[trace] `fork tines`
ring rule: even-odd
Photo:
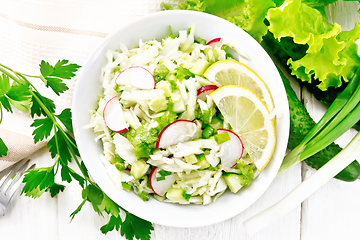
[[[16,191],[22,182],[23,177],[25,171],[34,168],[35,164],[28,168],[28,167],[30,160],[28,159],[24,159],[20,161],[0,172],[0,207],[3,209],[0,209],[0,215],[3,215],[5,209],[13,195]]]
[[[24,173],[28,164],[31,161],[28,159],[24,159],[18,162],[14,165],[6,169],[2,172],[0,174],[0,191],[4,190],[3,193],[6,194],[9,189],[15,184]]]

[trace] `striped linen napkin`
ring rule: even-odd
[[[31,0],[27,1],[19,0],[0,0],[0,63],[22,73],[33,75],[39,75],[39,64],[43,60],[53,65],[59,60],[66,59],[81,66],[94,49],[112,32],[124,25],[143,16],[160,10],[161,0],[52,0]],[[9,114],[3,109],[4,116],[0,128],[0,136],[9,149],[7,156],[0,158],[0,171],[8,166],[29,155],[46,145],[46,141],[34,144],[32,137],[33,130],[30,126],[32,120],[29,115],[15,110],[13,114]],[[71,107],[72,96],[76,78],[67,82],[69,89],[59,97],[45,87],[43,83],[35,79],[32,83],[45,96],[54,100],[57,107],[57,112],[61,112],[62,109]]]

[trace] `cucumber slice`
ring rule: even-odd
[[[205,71],[209,65],[209,62],[207,60],[203,59],[200,58],[190,70],[193,73],[198,75],[202,75]]]
[[[149,165],[143,160],[138,160],[132,164],[130,173],[135,179],[139,179],[143,176],[145,175],[149,168]]]
[[[189,199],[186,199],[184,196],[184,190],[180,188],[175,188],[171,187],[167,192],[166,194],[167,200],[168,198],[171,202],[176,203],[185,204],[189,203]]]
[[[153,194],[153,198],[158,201],[161,202],[162,202],[167,198],[165,196],[161,196],[163,197],[156,195],[158,194]]]
[[[242,179],[241,175],[233,173],[227,173],[223,174],[224,179],[229,188],[231,192],[236,193],[244,186],[240,183],[242,183]]]
[[[161,81],[157,83],[156,86],[157,89],[161,89],[164,90],[165,94],[165,97],[170,97],[172,93],[172,88],[170,82],[166,81]]]
[[[194,155],[196,154],[192,154],[184,157],[185,162],[189,163],[190,164],[194,164],[198,162],[198,160],[196,156]]]

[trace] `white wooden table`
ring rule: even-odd
[[[247,235],[242,226],[242,222],[252,216],[278,201],[315,171],[302,164],[294,167],[285,173],[277,177],[261,198],[247,210],[235,217],[226,221],[206,227],[185,229],[154,225],[155,230],[152,234],[152,239],[157,240],[217,239],[221,240],[230,239],[255,240],[319,240],[360,239],[358,232],[360,224],[360,181],[349,183],[333,179],[312,195],[300,205],[280,220],[253,236]],[[70,222],[70,215],[82,200],[80,187],[75,183],[69,185],[65,191],[52,199],[47,193],[35,200],[18,194],[10,204],[5,216],[0,218],[0,239],[34,239],[38,240],[57,239],[77,240],[124,239],[119,233],[113,232],[103,235],[98,229],[108,221],[97,215],[91,208],[90,204],[85,204],[82,211]],[[357,17],[354,10],[360,5],[355,4],[345,7],[342,3],[333,7],[337,10],[336,14],[329,8],[329,14],[345,27],[353,25]],[[323,110],[310,95],[303,92],[304,101],[312,116],[317,120],[321,117]],[[46,149],[42,149],[31,156],[32,161],[37,163],[37,167],[50,165],[52,161]],[[350,132],[341,140],[340,145],[345,145],[354,133]]]

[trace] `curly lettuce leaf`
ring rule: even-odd
[[[246,31],[255,39],[260,42],[263,36],[267,33],[268,29],[264,21],[267,13],[269,9],[275,6],[274,2],[271,0],[261,0],[256,1],[252,0],[244,0],[245,5],[242,9],[241,13],[237,15],[225,17],[225,19],[231,22],[240,27]]]
[[[310,83],[313,78],[317,79],[321,82],[316,87],[324,91],[331,87],[338,87],[342,85],[343,80],[347,82],[353,75],[356,68],[360,66],[360,61],[357,51],[357,46],[354,42],[360,37],[359,24],[356,24],[354,29],[348,32],[342,30],[338,24],[331,24],[324,13],[308,5],[300,0],[286,0],[280,7],[271,9],[268,12],[267,18],[269,22],[269,31],[273,33],[274,37],[279,40],[284,37],[291,37],[296,44],[308,45],[308,48],[304,57],[298,60],[288,59],[289,67],[294,75],[303,81]]]
[[[336,0],[303,0],[301,1],[310,7],[313,8],[317,10],[325,16],[326,16],[325,7],[326,6],[332,3],[338,1]]]
[[[270,24],[269,27],[269,31],[273,33],[275,38],[278,39],[289,36],[293,38],[295,43],[302,44],[308,44],[309,46],[308,52],[312,52],[319,51],[323,43],[322,39],[332,37],[341,31],[341,28],[335,28],[322,13],[304,3],[300,0],[287,0],[279,7],[270,9],[267,14],[267,18]]]
[[[229,0],[220,1],[212,0],[181,0],[172,2],[172,8],[194,10],[209,13],[223,18],[235,24],[245,30],[257,40],[261,42],[266,35],[270,32],[280,43],[283,43],[282,39],[292,39],[293,45],[289,49],[297,49],[299,48],[307,50],[295,55],[303,55],[300,59],[293,56],[285,60],[293,75],[305,82],[316,85],[320,90],[324,91],[331,87],[339,87],[353,77],[354,71],[360,64],[357,48],[355,41],[360,38],[359,27],[357,23],[354,29],[348,32],[342,31],[341,27],[337,24],[331,24],[326,16],[325,7],[337,1],[338,0],[237,0],[233,1]]]
[[[192,10],[204,12],[212,14],[218,16],[227,20],[235,24],[246,31],[256,39],[256,40],[261,41],[263,35],[265,35],[267,31],[267,27],[264,21],[267,13],[268,9],[275,6],[274,1],[270,0],[224,0],[220,1],[216,0],[187,0],[187,1],[179,3],[177,7],[178,9],[187,10]],[[169,9],[168,4],[165,8],[165,5],[164,8]],[[277,1],[279,2],[283,0]]]

